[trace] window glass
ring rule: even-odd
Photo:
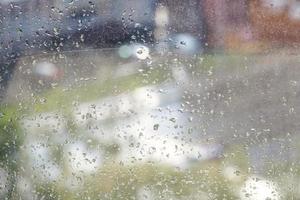
[[[219,200],[230,199],[253,200],[270,200],[299,199],[300,191],[299,120],[300,107],[299,96],[300,89],[299,50],[300,5],[298,1],[272,0],[72,0],[0,0],[0,199],[13,200],[21,199],[68,200],[103,200],[107,199],[162,200]]]

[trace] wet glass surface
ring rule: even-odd
[[[262,200],[299,199],[299,128],[299,64],[297,26],[299,22],[298,3],[290,1],[234,1],[229,4],[225,1],[190,0],[186,1],[137,1],[133,0],[119,1],[44,1],[30,0],[8,1],[0,1],[0,199],[102,199],[135,199],[139,200],[170,199],[227,199]]]

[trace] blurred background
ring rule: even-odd
[[[198,199],[202,200],[225,199],[258,200],[300,199],[300,157],[299,153],[300,135],[300,87],[299,82],[300,2],[292,0],[115,0],[0,0],[0,199],[88,200],[101,199],[130,199],[143,200],[170,199],[177,200]]]

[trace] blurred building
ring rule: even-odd
[[[210,48],[224,49],[233,48],[239,48],[242,43],[251,43],[255,35],[253,35],[249,18],[249,2],[246,0],[234,0],[230,1],[224,0],[189,0],[185,1],[173,0],[162,0],[162,4],[167,7],[170,18],[168,22],[169,34],[186,33],[192,34],[194,36],[202,42],[203,46]]]
[[[199,43],[197,46],[203,46],[206,40],[206,34],[205,15],[203,11],[202,0],[184,0],[186,1],[178,0],[160,0],[158,6],[159,12],[164,11],[167,20],[162,20],[167,22],[164,26],[165,30],[166,29],[164,34],[165,38],[173,38],[173,40],[177,40],[175,35],[182,35],[185,39],[189,39],[193,38],[193,41]],[[158,28],[160,33],[162,33],[162,26],[158,25],[160,26],[155,27]],[[202,47],[198,47],[198,50],[203,48]],[[163,11],[160,7],[164,7]],[[162,16],[162,13],[158,13]],[[188,43],[187,41],[183,43]],[[187,46],[189,44],[184,44]]]
[[[242,50],[240,49],[253,50],[258,50],[270,46],[297,46],[300,41],[299,30],[300,32],[300,2],[293,0],[234,0],[230,1],[224,0],[203,0],[203,7],[206,25],[207,25],[207,39],[209,47],[214,48],[229,49]]]
[[[300,28],[300,2],[296,0],[252,0],[249,5],[249,14],[251,23],[257,34],[259,39],[273,43],[281,46],[288,45],[297,45],[300,41],[300,34],[299,36]]]
[[[245,42],[251,41],[253,37],[250,26],[248,18],[248,0],[234,0],[230,1],[224,0],[203,0],[203,8],[205,16],[207,28],[207,38],[208,46],[212,48],[235,48]]]
[[[145,7],[152,7],[145,2],[155,2],[156,8],[161,19],[161,24],[155,24],[158,29],[156,38],[162,40],[175,34],[187,33],[198,39],[201,43],[210,48],[219,49],[252,49],[256,50],[263,45],[275,44],[280,46],[289,45],[297,45],[300,41],[299,33],[300,29],[300,3],[296,0],[196,0],[147,0],[139,6],[133,0],[130,5],[126,4],[131,10],[141,10],[145,11]],[[115,19],[121,18],[121,10],[126,11],[126,6],[122,7],[120,3],[115,3],[119,8],[112,9],[112,5],[111,1],[70,1],[48,0],[5,0],[0,3],[0,19],[3,27],[7,21],[8,22],[7,18],[12,17],[13,18],[23,16],[28,19],[38,18],[43,18],[53,22],[57,20],[59,21],[63,15],[70,12],[75,8],[85,8],[88,6],[92,8],[99,8],[101,13],[105,15],[110,12]],[[147,21],[148,17],[141,12],[141,13],[135,17],[141,21]],[[34,20],[31,20],[32,26],[38,26]],[[132,13],[127,10],[127,15],[131,17]],[[26,16],[21,14],[26,12]],[[46,27],[47,23],[42,25]],[[145,20],[141,20],[144,16]]]

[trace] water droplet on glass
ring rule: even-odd
[[[176,121],[176,119],[174,118],[170,118],[172,119],[168,119],[172,122],[175,123]]]
[[[159,124],[155,124],[153,127],[153,130],[157,131],[159,127]]]
[[[147,59],[147,57],[148,59],[150,55],[148,54],[150,53],[149,48],[148,48],[144,46],[141,46],[137,48],[136,49],[135,53],[137,58],[143,60]]]

